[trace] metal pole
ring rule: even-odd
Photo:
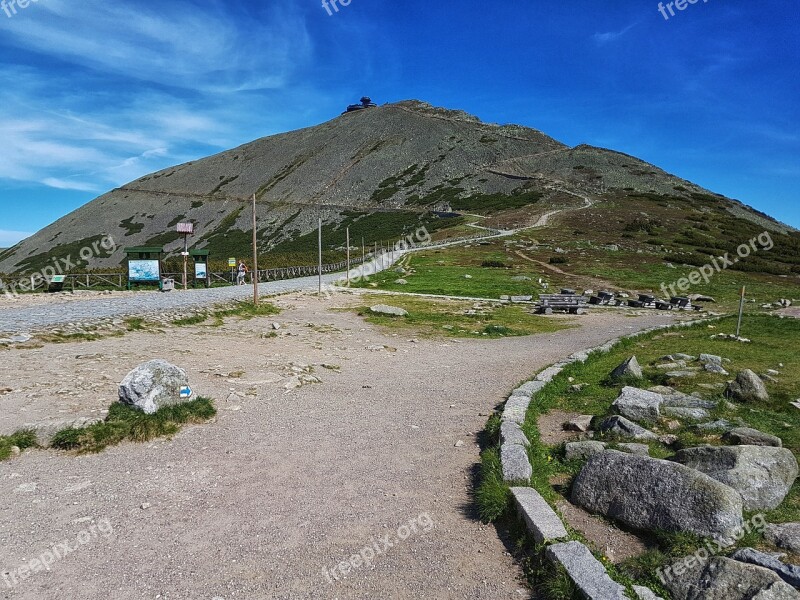
[[[350,253],[350,234],[348,226],[346,231],[347,253],[347,287],[350,287],[350,270],[351,266]]]
[[[322,219],[323,218],[319,217],[318,238],[318,292],[319,296],[322,296]]]
[[[740,336],[742,323],[744,306],[745,302],[746,287],[742,286],[740,305],[738,321],[736,335],[737,339]]]
[[[253,281],[254,305],[258,306],[259,302],[258,283],[258,265],[257,242],[257,236],[256,199],[256,195],[253,193],[252,204],[252,213],[253,235]]]
[[[185,292],[188,288],[188,276],[187,271],[188,249],[188,234],[184,234],[184,241],[183,264],[183,287]]]

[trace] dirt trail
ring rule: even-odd
[[[475,519],[470,489],[480,453],[475,441],[489,414],[514,386],[544,366],[573,352],[644,327],[670,322],[671,315],[653,314],[639,319],[600,310],[580,319],[581,328],[536,337],[462,341],[387,334],[368,325],[352,313],[330,309],[358,303],[358,298],[341,294],[326,302],[306,295],[279,298],[285,313],[275,318],[232,322],[220,328],[196,326],[156,333],[136,332],[121,338],[4,352],[1,386],[14,390],[0,397],[0,424],[4,432],[30,420],[98,413],[115,398],[116,384],[132,366],[158,356],[186,368],[196,393],[216,397],[220,411],[216,423],[186,429],[172,439],[117,447],[100,454],[77,457],[48,451],[32,451],[0,465],[0,571],[11,571],[66,539],[74,544],[79,533],[106,518],[114,529],[111,537],[97,536],[43,572],[37,572],[1,596],[17,600],[170,598],[174,600],[344,598],[518,599],[528,597],[519,569],[496,532]],[[332,584],[324,572],[387,536],[392,544],[371,562]],[[321,383],[286,392],[292,365],[312,365]],[[417,518],[417,532],[400,542],[397,528]],[[430,517],[434,529],[424,532],[422,516]],[[277,337],[270,337],[275,320],[282,325]]]
[[[609,281],[593,277],[577,275],[566,272],[556,266],[532,258],[528,256],[521,251],[515,251],[516,254],[525,260],[536,264],[547,270],[563,276],[578,279],[587,286],[597,289],[614,289],[618,286]]]

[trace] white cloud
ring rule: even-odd
[[[279,90],[309,58],[312,46],[303,20],[290,2],[278,4],[249,17],[237,6],[200,6],[182,1],[138,8],[129,0],[111,3],[99,0],[85,0],[79,7],[61,0],[49,0],[31,7],[16,19],[0,19],[0,34],[22,49],[17,55],[23,63],[26,50],[50,58],[27,67],[9,60],[0,67],[0,132],[4,157],[0,164],[0,180],[43,185],[63,190],[101,192],[171,165],[207,155],[266,134],[263,124],[275,116],[264,110],[264,88],[279,96],[306,95]]]
[[[77,181],[60,179],[52,177],[49,177],[42,180],[43,185],[57,189],[78,191],[97,192],[102,191],[95,184]]]
[[[639,23],[634,23],[619,31],[596,33],[592,36],[594,41],[599,45],[604,45],[615,41],[623,36]]]
[[[34,234],[30,232],[25,232],[4,230],[0,229],[0,248],[11,247],[24,239]]]
[[[26,12],[25,19],[1,19],[0,26],[19,47],[47,54],[57,53],[58,58],[101,72],[168,86],[209,91],[228,91],[281,88],[310,56],[311,42],[303,19],[291,3],[273,3],[260,18],[246,16],[234,5],[199,6],[185,1],[135,5],[131,1],[84,0],[77,5],[59,0],[48,0],[34,7],[38,14]]]

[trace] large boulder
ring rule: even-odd
[[[642,456],[608,450],[590,458],[574,481],[571,498],[572,502],[588,510],[617,520],[633,528],[650,531],[662,530],[674,532],[688,531],[704,537],[731,539],[742,526],[742,499],[734,490],[700,472],[676,463]]]
[[[628,378],[643,379],[643,372],[641,367],[637,360],[636,356],[632,356],[616,368],[611,374],[611,379],[615,380],[630,377]]]
[[[707,562],[693,556],[680,560],[659,574],[675,600],[800,600],[800,594],[780,579],[777,574],[765,568],[722,557],[713,557]]]
[[[735,552],[732,556],[734,560],[766,568],[776,573],[782,580],[796,588],[800,586],[800,566],[791,565],[782,562],[775,557],[752,548],[744,548]]]
[[[673,457],[674,461],[704,473],[716,480],[729,486],[741,494],[745,510],[752,511],[773,509],[781,504],[798,475],[798,463],[793,453],[788,449],[772,447],[750,446],[702,446],[681,450]]]
[[[676,407],[672,406],[665,406],[663,411],[666,416],[673,417],[679,419],[686,419],[698,421],[710,418],[711,414],[706,409],[702,408]]]
[[[388,305],[377,305],[370,307],[370,312],[377,314],[384,315],[401,317],[408,316],[409,312],[402,308]]]
[[[699,361],[704,364],[714,364],[722,366],[723,362],[723,357],[704,353],[699,355]]]
[[[611,416],[601,421],[598,426],[598,430],[603,433],[616,437],[622,437],[631,438],[639,440],[656,440],[657,436],[652,432],[629,420],[621,416]]]
[[[751,370],[747,369],[738,374],[736,379],[727,385],[726,395],[735,400],[743,402],[761,402],[769,400],[769,395],[761,378]]]
[[[565,444],[565,460],[569,461],[574,460],[584,460],[595,454],[604,452],[606,448],[606,444],[598,441],[580,441],[576,442],[570,442]]]
[[[776,546],[790,551],[796,554],[800,554],[800,523],[794,522],[795,523],[773,524],[768,524],[765,530],[764,535],[768,541]]]
[[[119,401],[136,408],[147,414],[152,414],[162,407],[186,402],[180,396],[181,388],[188,385],[188,377],[184,370],[164,360],[157,359],[143,363],[128,373],[119,386]]]
[[[735,428],[725,433],[722,437],[723,442],[733,445],[746,445],[761,446],[782,447],[782,440],[778,437],[750,428],[743,427],[739,428]]]
[[[659,394],[633,387],[626,386],[612,405],[617,412],[628,419],[653,423],[657,422],[660,417],[660,406],[664,403],[664,398]]]

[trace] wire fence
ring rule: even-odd
[[[64,280],[57,283],[41,277],[28,276],[16,277],[15,281],[23,283],[25,291],[91,290],[128,289],[130,285],[126,273],[76,273],[63,275]],[[256,276],[259,283],[318,275],[320,271],[318,264],[269,269],[259,269]],[[223,284],[232,285],[237,283],[236,268],[229,271],[209,272],[207,278],[198,278],[190,271],[187,275],[187,285],[194,287],[204,287]],[[448,239],[415,247],[414,251],[440,248],[456,244],[483,240],[501,235],[500,231],[492,232],[488,234],[477,234]],[[390,248],[367,253],[363,256],[352,258],[349,263],[350,269],[377,258],[391,255],[391,261],[394,262],[394,251]],[[322,275],[347,270],[348,260],[322,265]],[[176,283],[183,284],[183,273],[165,272],[161,274],[162,279],[173,279]],[[249,273],[247,279],[251,284],[254,273]]]

